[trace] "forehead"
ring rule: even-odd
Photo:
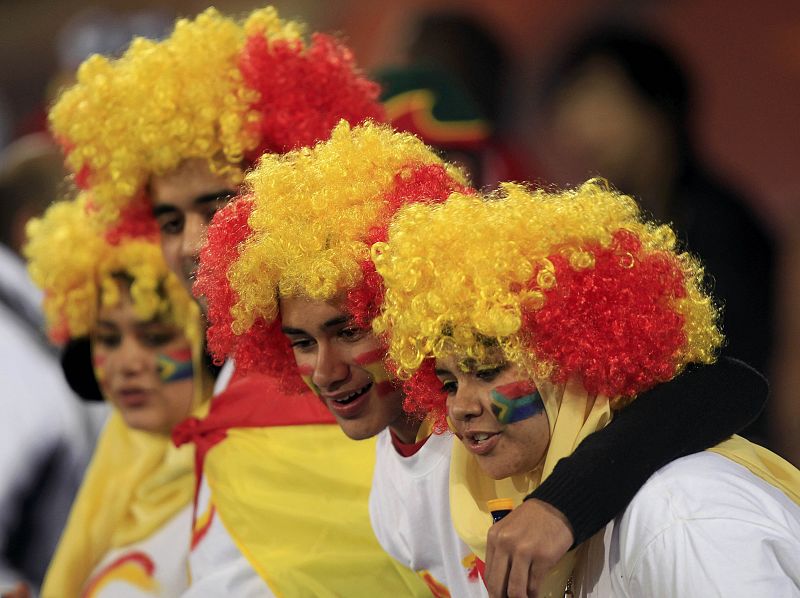
[[[322,328],[325,323],[337,318],[349,317],[348,313],[340,307],[337,302],[328,302],[300,297],[279,297],[279,306],[281,321],[284,327],[301,328],[309,332]]]
[[[167,205],[184,210],[192,209],[195,205],[195,200],[202,197],[226,191],[235,191],[237,186],[235,181],[230,178],[212,172],[207,161],[202,159],[191,159],[185,161],[176,169],[162,175],[154,175],[149,182],[150,195],[154,206]]]

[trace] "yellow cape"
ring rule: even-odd
[[[208,450],[202,471],[211,490],[214,508],[239,549],[277,597],[313,596],[319,598],[350,596],[430,596],[429,591],[418,575],[405,568],[385,553],[379,545],[371,529],[368,511],[368,499],[375,459],[375,439],[353,442],[334,424],[304,425],[229,429],[226,438]]]

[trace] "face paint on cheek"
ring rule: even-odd
[[[192,354],[190,348],[173,351],[165,354],[157,355],[156,360],[157,368],[161,381],[165,383],[169,383],[192,378],[193,374]]]
[[[384,348],[378,348],[356,356],[354,362],[364,369],[372,376],[378,397],[388,396],[397,390],[398,386],[392,379],[387,371],[384,359],[386,352]]]
[[[536,416],[544,410],[544,405],[540,394],[533,383],[526,381],[519,381],[500,386],[491,391],[492,411],[500,424],[510,424]]]
[[[106,376],[105,367],[106,357],[101,355],[92,355],[92,366],[95,378],[99,386],[102,386],[105,381]]]
[[[314,371],[313,367],[307,364],[297,366],[298,371],[303,381],[310,389],[315,395],[319,396],[320,394],[319,388],[316,386],[312,380],[312,378]]]

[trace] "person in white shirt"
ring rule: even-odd
[[[604,427],[638,402],[637,394],[657,385],[665,386],[689,364],[712,362],[723,339],[717,324],[718,312],[702,284],[704,270],[696,259],[678,250],[672,229],[645,221],[634,201],[596,180],[563,192],[534,191],[509,183],[489,198],[455,193],[442,206],[416,205],[402,209],[394,219],[386,242],[373,249],[376,266],[386,285],[386,298],[375,326],[388,334],[389,356],[435,414],[448,420],[461,442],[453,447],[450,484],[451,513],[458,533],[484,563],[490,596],[526,596],[533,590],[534,568],[525,557],[528,541],[512,514],[528,509],[527,494],[550,476],[559,460],[570,455],[587,435]],[[800,596],[800,472],[776,455],[735,435],[702,453],[679,459],[656,472],[639,490],[627,508],[598,535],[567,554],[546,575],[538,589],[543,596],[681,596],[685,595]],[[519,507],[494,524],[490,499],[509,498]],[[608,464],[596,455],[600,478]],[[705,391],[724,395],[725,385]],[[415,284],[405,282],[413,269]],[[759,376],[751,369],[745,379]]]

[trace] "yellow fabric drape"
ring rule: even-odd
[[[204,460],[204,476],[210,488],[216,512],[239,549],[276,595],[287,598],[303,597],[330,598],[341,596],[431,596],[429,591],[418,575],[404,567],[383,551],[372,532],[368,511],[368,499],[375,459],[375,440],[354,441],[346,437],[337,424],[314,424],[308,425],[229,429],[226,439],[209,450]]]
[[[755,475],[779,489],[795,503],[800,504],[800,471],[784,459],[772,452],[737,435],[735,435],[708,450],[719,454],[745,467]]]
[[[555,386],[543,382],[537,384],[544,403],[549,422],[551,438],[543,463],[539,468],[529,473],[500,480],[494,480],[483,474],[474,456],[455,437],[451,465],[450,490],[451,512],[456,531],[478,557],[485,561],[487,532],[493,521],[485,501],[494,498],[512,498],[516,506],[551,473],[559,459],[569,456],[586,436],[606,425],[612,416],[608,400],[604,397],[590,397],[579,383],[571,382],[564,386]],[[563,591],[577,558],[577,550],[568,553],[556,564],[542,584],[541,597],[563,596]]]
[[[41,594],[42,598],[61,598],[79,596],[91,573],[109,551],[145,539],[158,530],[193,500],[195,484],[193,444],[176,449],[170,437],[133,430],[126,425],[118,411],[114,408],[101,434],[53,558],[47,571]],[[193,349],[194,384],[193,391],[193,415],[201,417],[207,413],[210,384],[202,364],[200,319],[197,311],[187,336]],[[186,535],[187,548],[191,539]]]
[[[451,467],[450,494],[452,517],[457,533],[481,559],[485,559],[487,533],[493,522],[485,502],[492,498],[512,498],[517,505],[551,473],[559,459],[569,456],[586,436],[608,424],[612,416],[608,399],[604,397],[590,397],[579,383],[570,382],[564,387],[555,387],[546,383],[537,384],[543,399],[550,425],[551,441],[541,467],[527,474],[496,481],[484,475],[480,469],[474,456],[455,437]],[[773,453],[738,436],[735,436],[710,449],[746,467],[754,474],[780,489],[800,505],[800,471]],[[563,556],[543,582],[541,593],[543,597],[561,597],[567,581],[580,555],[581,546]]]
[[[89,576],[108,551],[142,540],[158,530],[191,502],[194,490],[194,453],[191,446],[175,448],[167,437],[132,430],[124,423],[120,414],[114,409],[102,433],[47,574],[42,591],[42,598],[60,598],[79,595]]]

